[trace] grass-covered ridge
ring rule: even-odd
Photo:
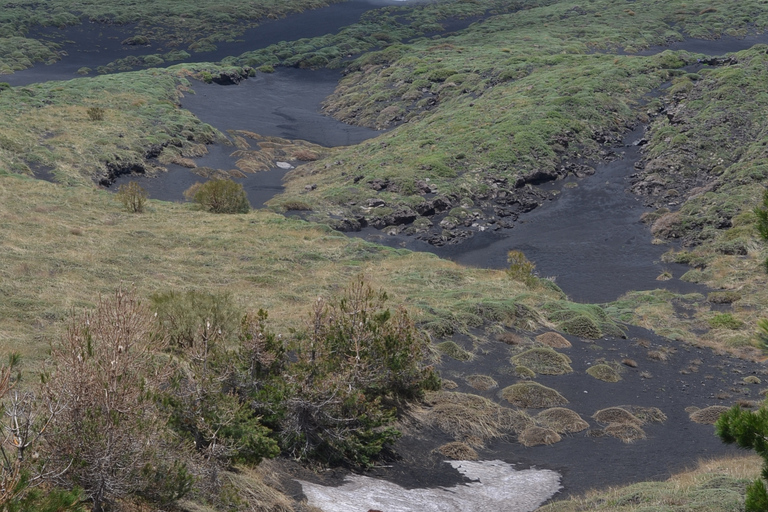
[[[170,290],[197,289],[213,293],[228,292],[243,309],[267,309],[277,331],[303,325],[316,298],[337,293],[344,284],[361,273],[390,294],[393,302],[407,306],[420,324],[442,333],[474,326],[526,323],[534,327],[545,321],[532,312],[550,293],[543,289],[533,296],[525,286],[508,278],[504,272],[464,268],[431,255],[385,248],[337,234],[327,228],[261,211],[243,215],[212,215],[187,205],[149,201],[146,214],[129,214],[110,193],[85,187],[66,187],[9,175],[0,177],[0,235],[3,241],[0,257],[4,263],[0,275],[0,340],[6,350],[17,350],[36,359],[42,357],[49,340],[63,327],[63,321],[75,310],[92,305],[99,294],[110,294],[120,282],[134,284],[140,297]],[[487,305],[494,300],[494,310]]]
[[[645,94],[676,74],[676,70],[697,57],[683,53],[664,53],[651,57],[613,54],[619,51],[632,52],[692,35],[712,38],[726,32],[742,34],[750,23],[763,26],[765,14],[756,2],[742,3],[725,13],[698,3],[633,4],[561,2],[488,18],[454,35],[436,40],[422,39],[406,44],[396,44],[356,59],[334,95],[326,101],[326,112],[345,121],[378,128],[400,127],[382,138],[351,149],[338,159],[345,163],[328,169],[308,167],[295,172],[287,196],[295,199],[309,183],[319,186],[303,198],[321,211],[342,212],[353,221],[387,225],[390,211],[366,210],[365,199],[380,198],[390,210],[432,211],[421,196],[427,178],[429,191],[448,196],[450,205],[468,210],[450,212],[444,226],[462,225],[467,215],[490,208],[480,202],[497,199],[500,192],[520,194],[510,189],[570,172],[563,164],[572,159],[600,159],[603,143],[617,141],[629,126],[648,119],[640,103]],[[413,222],[411,232],[418,233],[430,226],[425,222]]]

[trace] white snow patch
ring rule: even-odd
[[[276,164],[277,167],[283,169],[290,169],[294,168],[291,164],[287,162],[277,161]]]
[[[390,512],[532,512],[561,488],[559,474],[550,470],[531,469],[516,471],[511,464],[497,461],[446,461],[474,482],[449,488],[407,489],[386,481],[359,475],[348,476],[341,487],[329,487],[299,480],[310,505],[321,508],[325,512],[365,512],[374,509]]]

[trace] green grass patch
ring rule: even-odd
[[[515,365],[520,365],[530,369],[536,373],[546,375],[562,375],[573,371],[570,365],[571,361],[566,355],[557,352],[549,348],[533,348],[511,357],[510,362]]]

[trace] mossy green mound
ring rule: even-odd
[[[528,350],[512,357],[509,361],[515,365],[520,365],[526,367],[539,374],[548,375],[562,375],[573,371],[570,365],[570,358],[549,348],[540,347]]]
[[[594,305],[575,304],[564,301],[555,301],[543,305],[549,320],[557,323],[558,327],[565,333],[588,339],[596,339],[607,336],[625,337],[625,334],[619,325],[615,323],[601,307]]]
[[[586,373],[591,376],[601,381],[615,383],[622,379],[617,370],[608,364],[598,364],[587,369]]]
[[[564,397],[556,390],[542,385],[535,382],[522,382],[506,387],[500,392],[500,396],[505,400],[518,407],[539,409],[544,408],[548,408],[567,404],[568,400]]]
[[[541,412],[535,418],[540,425],[551,429],[561,434],[566,433],[571,433],[580,432],[589,428],[589,424],[576,412],[566,408],[556,407]]]

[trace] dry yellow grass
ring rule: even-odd
[[[700,461],[697,468],[674,475],[665,482],[647,482],[601,490],[590,491],[583,496],[556,502],[541,507],[538,512],[582,512],[587,511],[610,512],[628,512],[660,510],[696,510],[702,512],[721,512],[725,510],[740,510],[743,506],[743,492],[734,489],[743,489],[745,484],[752,481],[759,475],[762,459],[755,455]]]
[[[552,348],[567,348],[573,345],[565,338],[561,335],[555,332],[548,332],[537,336],[536,336],[535,340],[539,342]]]
[[[696,423],[707,424],[715,424],[721,414],[729,410],[729,407],[716,405],[696,410],[689,414],[690,419]]]
[[[338,293],[353,276],[363,273],[375,287],[388,291],[392,304],[404,303],[418,320],[426,318],[422,307],[450,311],[456,302],[482,298],[504,300],[527,293],[524,286],[508,279],[503,271],[468,269],[430,255],[386,248],[344,236],[329,229],[263,211],[242,215],[215,215],[193,210],[189,205],[150,201],[144,214],[127,214],[111,193],[87,187],[65,187],[31,179],[0,175],[0,297],[0,342],[5,349],[17,351],[33,359],[43,355],[50,339],[56,336],[73,310],[93,306],[99,294],[111,293],[121,283],[135,285],[139,297],[147,297],[153,292],[195,288],[213,292],[228,292],[243,309],[268,309],[272,328],[283,333],[290,327],[302,327],[316,296]],[[529,297],[520,299],[533,307],[547,296]]]

